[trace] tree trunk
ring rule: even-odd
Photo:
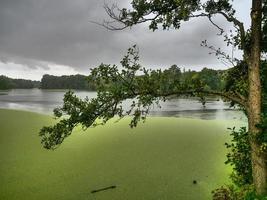
[[[249,70],[248,68],[249,78],[249,88],[248,109],[249,131],[251,135],[252,161],[253,178],[253,182],[255,186],[257,194],[267,194],[267,168],[265,160],[265,156],[260,150],[260,145],[255,139],[261,132],[261,130],[255,126],[261,122],[262,103],[261,100],[262,96],[261,92],[260,69],[260,65],[261,49],[260,45],[261,41],[261,25],[262,11],[261,13],[262,5],[262,0],[252,0],[251,21],[251,47],[249,55],[248,62]]]

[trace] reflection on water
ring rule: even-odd
[[[152,110],[150,115],[155,116],[160,116],[183,117],[191,118],[208,119],[206,120],[215,119],[227,119],[229,120],[236,119],[244,121],[247,119],[242,112],[235,109],[229,108],[229,103],[224,102],[220,100],[214,99],[208,99],[205,107],[204,108],[197,98],[180,98],[178,99],[171,99],[165,102],[161,102],[161,108],[155,106]],[[51,114],[54,108],[62,105],[63,101],[63,97],[66,91],[67,90],[51,90],[29,89],[16,89],[8,91],[0,91],[0,108],[16,109],[42,113]],[[96,92],[80,91],[75,91],[77,96],[84,98],[88,95],[88,98],[92,98],[96,96]],[[126,107],[130,105],[130,101],[126,101]]]
[[[50,90],[30,89],[16,89],[8,91],[4,92],[4,91],[0,92],[0,105],[1,108],[17,109],[24,110],[48,114],[51,114],[54,108],[62,105],[63,101],[63,97],[65,93],[68,90]],[[78,96],[82,97],[83,98],[87,96],[91,97],[95,96],[96,93],[81,91],[77,91]]]

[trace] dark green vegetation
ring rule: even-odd
[[[87,76],[81,75],[80,74],[67,76],[55,76],[46,74],[42,77],[41,82],[40,88],[43,89],[70,89],[89,90],[95,90],[96,87],[94,83],[87,78]]]
[[[172,65],[169,69],[156,71],[152,72],[154,73],[160,73],[162,84],[163,86],[163,84],[168,87],[170,87],[166,89],[171,90],[172,90],[172,88],[177,86],[182,83],[181,82],[185,85],[189,85],[193,88],[195,84],[199,84],[199,86],[208,90],[215,90],[219,91],[225,87],[225,76],[227,76],[227,70],[217,70],[206,68],[204,68],[200,71],[199,72],[192,70],[185,71],[185,70],[181,71],[181,67],[180,69],[177,65]]]
[[[0,110],[0,158],[1,162],[0,169],[0,199],[7,200],[25,199],[30,200],[71,200],[75,199],[128,200],[135,200],[139,199],[150,200],[158,199],[167,200],[173,199],[206,200],[211,198],[211,190],[227,182],[231,169],[224,164],[226,157],[226,149],[223,144],[230,140],[229,135],[226,128],[240,123],[237,121],[212,121],[172,118],[148,118],[146,124],[141,124],[135,129],[129,129],[130,118],[126,118],[118,123],[109,122],[106,126],[91,128],[84,133],[79,126],[60,148],[54,151],[48,151],[41,147],[39,138],[36,133],[44,124],[48,125],[55,122],[51,117],[27,112],[7,110]],[[116,184],[117,188],[92,194],[91,191],[108,187]],[[195,179],[198,184],[192,184]]]
[[[226,147],[229,149],[229,153],[227,155],[227,159],[226,164],[231,164],[234,168],[234,169],[231,175],[231,178],[234,184],[238,186],[247,185],[251,184],[253,179],[252,174],[251,158],[250,157],[251,148],[249,144],[249,135],[246,127],[241,127],[238,131],[235,127],[231,129],[232,142],[230,143],[226,143]]]
[[[20,79],[15,79],[9,78],[5,76],[1,75],[0,78],[0,90],[15,89],[24,89],[39,88],[40,86],[40,81],[36,81]]]

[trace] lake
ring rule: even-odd
[[[234,120],[239,120],[246,121],[245,115],[239,109],[230,108],[228,102],[224,102],[217,98],[208,98],[205,108],[197,98],[176,98],[174,99],[170,99],[165,102],[161,102],[161,108],[156,106],[151,110],[150,115],[153,116],[179,117],[186,118],[193,118],[209,120],[218,119]],[[63,96],[67,90],[52,90],[30,89],[15,89],[11,90],[5,91],[0,91],[0,108],[23,110],[45,114],[52,114],[54,108],[62,105],[63,101]],[[91,98],[96,97],[96,92],[82,91],[75,91],[76,95],[82,98],[86,97]],[[130,101],[126,101],[124,106],[128,107],[130,105]]]

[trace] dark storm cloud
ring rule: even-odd
[[[61,65],[66,65],[74,68],[78,71],[85,71],[90,67],[94,67],[102,62],[107,63],[118,63],[127,48],[136,43],[139,47],[143,65],[151,67],[167,66],[174,64],[185,66],[199,67],[207,65],[220,65],[214,57],[208,55],[208,51],[199,46],[202,40],[207,39],[217,46],[221,46],[222,44],[216,35],[217,30],[206,21],[202,19],[193,21],[184,25],[179,31],[157,31],[153,33],[149,30],[146,25],[140,25],[131,29],[123,31],[109,31],[88,21],[101,21],[107,17],[103,7],[104,2],[101,0],[55,0],[51,1],[45,0],[0,0],[0,59],[4,62],[12,62],[27,65],[31,68],[42,67],[40,68],[49,69],[49,63]],[[218,19],[225,27],[223,20]],[[117,1],[113,0],[109,3]]]

